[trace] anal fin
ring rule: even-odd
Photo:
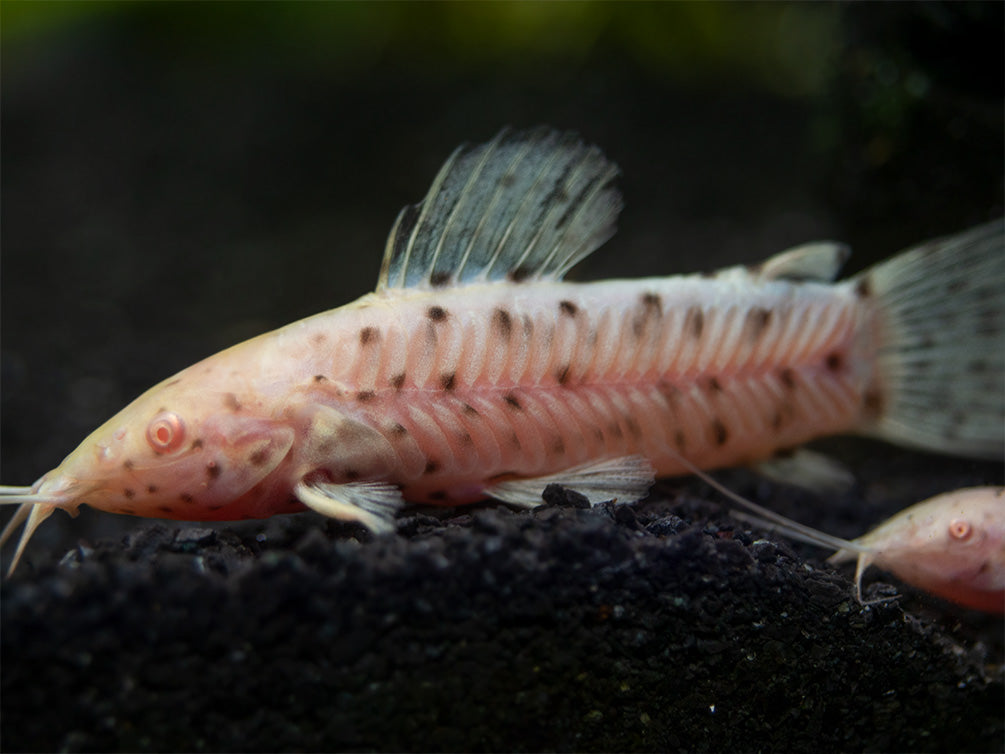
[[[485,494],[497,500],[522,507],[535,507],[543,504],[542,492],[550,484],[557,484],[582,494],[594,505],[612,500],[622,503],[631,503],[645,497],[655,478],[655,471],[648,460],[640,456],[625,456],[577,466],[553,474],[537,477],[507,480],[489,486],[484,490]]]
[[[379,482],[354,482],[346,484],[314,483],[299,482],[293,492],[303,504],[322,515],[341,520],[361,523],[374,533],[384,533],[394,530],[394,517],[397,511],[404,506],[405,502],[398,487],[391,484]]]

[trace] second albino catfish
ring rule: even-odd
[[[712,276],[680,276],[574,284],[561,281],[567,271],[612,236],[621,204],[615,165],[573,135],[541,129],[499,135],[488,144],[460,148],[447,160],[422,203],[403,209],[390,233],[376,292],[340,308],[299,321],[207,358],[148,390],[86,438],[61,464],[28,487],[0,487],[0,502],[21,505],[0,541],[25,522],[14,565],[37,526],[58,507],[72,513],[83,503],[114,513],[192,520],[234,520],[311,509],[383,532],[405,500],[452,505],[489,497],[520,505],[540,505],[543,487],[556,481],[598,500],[634,501],[644,496],[654,476],[753,462],[822,435],[853,432],[944,452],[992,458],[1003,455],[1003,352],[1005,267],[1002,221],[915,248],[843,282],[833,282],[847,252],[841,244],[817,243],[782,253],[756,266],[728,268]]]

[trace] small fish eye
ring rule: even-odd
[[[948,532],[951,538],[958,541],[965,541],[972,535],[972,528],[968,521],[961,519],[953,519],[949,525]]]
[[[185,430],[183,421],[176,413],[164,411],[154,417],[147,429],[147,439],[154,451],[158,453],[170,452],[179,448],[184,440]]]

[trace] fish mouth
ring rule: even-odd
[[[21,557],[28,542],[39,525],[58,508],[62,508],[72,515],[76,515],[81,499],[92,487],[60,474],[48,472],[31,486],[0,486],[0,505],[19,505],[18,509],[0,533],[0,548],[6,542],[23,522],[24,526],[14,557],[8,570],[8,576],[12,574]]]

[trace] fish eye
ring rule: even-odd
[[[953,539],[959,541],[964,541],[970,538],[972,534],[972,527],[969,522],[963,519],[955,519],[950,522],[948,529],[949,536]]]
[[[162,411],[153,418],[147,429],[147,440],[156,453],[164,453],[173,451],[180,447],[184,440],[185,434],[184,421],[176,414],[169,411]]]

